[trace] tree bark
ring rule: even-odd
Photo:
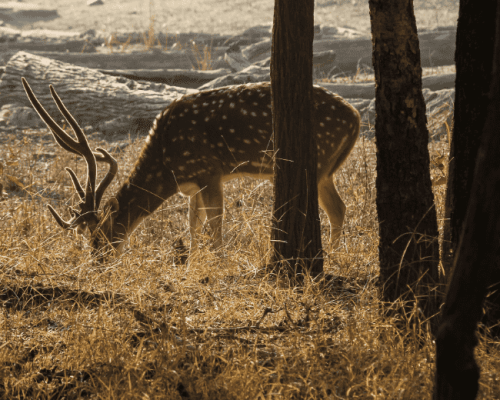
[[[500,197],[500,166],[498,162],[500,151],[500,136],[497,131],[500,124],[500,52],[500,7],[496,6],[496,25],[491,86],[484,129],[476,125],[477,136],[481,137],[472,184],[472,188],[457,250],[454,257],[453,270],[445,302],[442,311],[442,322],[438,332],[436,343],[436,382],[434,390],[434,399],[439,400],[452,399],[471,400],[476,397],[478,390],[479,368],[474,359],[474,348],[477,344],[475,333],[477,323],[482,315],[482,306],[493,273],[498,269],[497,262],[500,251],[500,209],[497,202]],[[475,96],[470,101],[475,102]]]
[[[376,91],[376,118],[375,127],[377,146],[377,207],[380,237],[379,249],[380,265],[380,280],[384,301],[393,302],[398,299],[417,301],[427,319],[437,313],[441,298],[438,267],[439,262],[437,221],[431,185],[425,107],[422,92],[420,54],[412,0],[369,0],[373,42],[373,61],[377,86]]]
[[[456,65],[456,94],[455,98],[454,127],[450,148],[448,184],[446,198],[446,211],[443,248],[443,264],[446,274],[450,272],[453,255],[457,248],[462,225],[466,214],[482,130],[486,119],[488,100],[488,92],[490,87],[495,29],[496,0],[486,0],[479,8],[474,0],[461,0],[459,10],[455,57]]]
[[[450,150],[449,176],[447,191],[441,256],[446,274],[450,274],[454,255],[458,246],[462,228],[469,202],[477,154],[481,139],[482,129],[486,121],[489,100],[488,95],[492,77],[491,72],[492,68],[495,31],[496,0],[486,0],[480,8],[473,0],[462,0],[460,4],[457,34],[456,57],[457,75],[456,79],[455,120]],[[492,289],[498,291],[488,298],[486,305],[487,311],[483,320],[486,325],[490,326],[498,324],[500,317],[500,295],[498,285],[500,281],[500,262],[498,262],[491,281]],[[494,327],[490,332],[496,336],[500,336],[500,327]]]
[[[314,22],[314,0],[299,1],[275,0],[273,31],[273,49],[271,59],[271,83],[275,162],[274,184],[275,192],[271,238],[274,248],[274,260],[282,271],[294,275],[308,273],[315,277],[323,272],[323,265],[318,203],[317,174],[317,150],[314,136],[309,134],[312,130],[312,49]]]

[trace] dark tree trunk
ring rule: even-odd
[[[500,166],[498,162],[500,153],[500,136],[497,131],[500,124],[500,41],[500,7],[496,9],[496,28],[491,86],[486,121],[484,127],[476,126],[476,135],[481,137],[472,184],[472,188],[457,250],[454,257],[453,270],[442,314],[442,322],[438,332],[436,343],[436,383],[433,396],[437,400],[453,399],[470,400],[475,398],[478,390],[479,368],[474,359],[474,348],[477,344],[475,333],[477,323],[482,315],[482,305],[488,289],[492,273],[497,269],[497,262],[500,249],[500,209],[497,202],[500,197]]]
[[[491,80],[491,73],[493,57],[496,0],[485,0],[480,8],[474,0],[461,0],[460,4],[456,42],[455,60],[456,64],[456,88],[454,120],[454,126],[450,150],[449,174],[446,203],[447,223],[443,246],[443,261],[450,261],[444,264],[447,274],[450,269],[454,251],[458,246],[461,228],[466,214],[480,139],[487,114],[488,96]]]
[[[420,54],[412,0],[369,0],[373,42],[373,62],[377,86],[376,91],[376,106],[377,176],[376,180],[380,241],[379,247],[380,267],[380,281],[385,301],[392,302],[401,297],[407,300],[417,300],[427,319],[437,313],[440,302],[438,262],[439,258],[437,222],[430,176],[428,146],[428,131],[426,125],[425,104],[422,94]]]
[[[275,172],[274,177],[275,197],[271,238],[274,248],[274,262],[278,263],[283,271],[294,273],[304,273],[308,271],[313,277],[323,273],[323,265],[317,191],[317,151],[312,129],[312,56],[314,0],[299,1],[275,0],[271,64],[271,81],[275,160]]]
[[[491,76],[495,30],[496,0],[485,0],[479,8],[474,0],[461,0],[458,20],[456,52],[456,96],[455,100],[454,127],[450,149],[449,177],[447,190],[442,250],[441,254],[445,271],[449,275],[451,271],[451,264],[458,245],[462,227],[469,201],[477,153],[481,139],[482,131],[487,115],[488,95],[492,77]],[[489,297],[484,322],[488,325],[498,324],[500,317],[500,295],[496,293]],[[499,289],[496,283],[500,281],[500,268],[496,268],[491,281],[495,290]],[[500,332],[497,326],[491,332],[498,336]]]

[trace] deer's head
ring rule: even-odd
[[[104,193],[116,175],[118,170],[117,160],[105,150],[98,147],[94,153],[90,148],[88,141],[84,133],[74,118],[64,105],[54,88],[50,85],[51,94],[58,108],[75,133],[77,140],[74,139],[59,126],[46,111],[34,94],[26,80],[22,77],[22,84],[31,103],[41,118],[47,125],[57,143],[66,150],[84,158],[87,164],[87,178],[84,190],[73,170],[67,166],[66,170],[71,178],[74,187],[80,199],[80,203],[75,207],[70,207],[71,220],[65,221],[53,207],[48,205],[50,211],[56,221],[63,229],[70,230],[76,229],[79,233],[83,233],[87,228],[90,232],[91,244],[95,255],[101,254],[105,250],[113,248],[119,250],[125,238],[125,229],[114,225],[114,218],[119,209],[116,198],[109,199],[103,209],[99,210],[102,198]],[[103,162],[109,164],[109,170],[101,182],[96,187],[97,162]]]

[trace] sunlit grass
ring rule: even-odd
[[[86,240],[61,230],[46,210],[47,203],[66,213],[66,205],[77,201],[64,167],[71,166],[79,176],[85,175],[84,162],[58,148],[46,131],[16,131],[2,134],[3,180],[6,196],[0,204],[1,325],[0,370],[2,395],[12,398],[86,397],[109,398],[204,398],[208,399],[305,398],[421,399],[431,397],[434,362],[434,342],[415,315],[383,317],[378,296],[378,232],[375,202],[375,145],[362,137],[335,179],[341,196],[347,203],[346,225],[339,249],[329,249],[324,270],[336,279],[328,284],[308,282],[301,288],[290,287],[286,282],[269,276],[265,268],[270,252],[269,238],[272,187],[269,183],[248,179],[230,181],[225,187],[224,256],[218,257],[204,247],[183,264],[174,243],[189,243],[186,199],[177,195],[165,202],[162,208],[136,230],[124,255],[99,265],[91,260]],[[481,398],[495,398],[500,394],[496,345],[483,337],[477,351],[480,363],[488,370],[481,378]],[[113,193],[128,173],[143,139],[123,139],[118,147],[103,141],[100,134],[90,135],[91,147],[102,146],[112,150],[120,165],[119,175],[108,192]],[[432,179],[442,178],[444,172],[438,166],[448,154],[447,140],[430,144]],[[438,217],[442,219],[445,185],[434,187]],[[328,228],[326,217],[321,211],[323,239],[327,243]],[[7,175],[18,180],[17,186]]]

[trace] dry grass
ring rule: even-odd
[[[125,255],[98,266],[91,261],[85,240],[61,231],[45,208],[51,202],[61,211],[68,199],[76,200],[64,166],[71,166],[82,177],[85,163],[57,148],[48,132],[12,130],[0,132],[4,168],[2,177],[7,196],[0,204],[0,277],[1,283],[0,396],[11,398],[112,398],[271,399],[275,398],[368,399],[430,399],[434,366],[434,343],[426,330],[414,316],[382,317],[376,284],[378,235],[375,202],[375,145],[362,138],[336,178],[339,191],[349,207],[340,249],[329,249],[325,271],[338,277],[332,284],[310,283],[300,290],[267,275],[264,268],[269,252],[269,221],[272,198],[272,185],[250,179],[231,181],[225,188],[225,256],[219,259],[205,247],[186,265],[179,263],[180,253],[173,245],[179,238],[188,243],[186,199],[176,195],[135,231]],[[482,335],[477,352],[483,371],[480,399],[500,397],[498,346]],[[90,145],[112,149],[122,168],[111,192],[123,181],[143,140],[130,138],[111,144],[93,133]],[[433,161],[448,154],[446,141],[430,145]],[[445,186],[436,186],[437,211],[441,217]],[[443,176],[437,161],[432,164],[433,179]],[[322,213],[324,242],[327,236],[326,216]]]
[[[143,32],[139,39],[133,40],[133,34],[128,34],[124,42],[119,41],[117,32],[112,33],[105,39],[104,44],[108,54],[118,51],[122,53],[133,49],[145,52],[152,50],[158,51],[167,50],[168,42],[168,36],[155,31],[155,17],[152,15],[149,27],[147,32]],[[213,69],[212,52],[213,48],[212,44],[203,46],[202,49],[194,40],[185,47],[191,53],[195,61],[192,68],[204,71]],[[179,51],[184,47],[180,41],[176,40],[172,47]],[[164,37],[165,45],[162,44],[162,36]],[[81,50],[84,51],[85,47]]]
[[[272,188],[268,183],[246,179],[233,181],[225,186],[225,257],[216,257],[205,247],[186,265],[180,262],[182,247],[173,245],[181,239],[188,244],[186,199],[176,195],[135,231],[125,255],[98,266],[91,261],[85,239],[61,231],[45,208],[51,202],[59,211],[77,201],[64,167],[69,165],[82,177],[85,163],[57,148],[47,131],[26,131],[0,128],[1,179],[6,195],[0,203],[0,325],[0,398],[238,399],[349,399],[422,399],[431,397],[434,362],[434,342],[415,315],[387,318],[382,315],[376,283],[378,272],[378,227],[375,204],[375,147],[372,141],[360,139],[351,156],[336,177],[337,185],[348,209],[342,242],[339,249],[328,249],[325,271],[338,278],[332,283],[308,283],[300,290],[269,276],[264,269],[269,253],[269,235]],[[153,13],[160,27],[169,31],[186,30],[227,33],[272,21],[272,0],[252,2],[242,13],[240,1],[237,18],[231,17],[233,10],[220,10],[220,2],[168,2],[146,10],[138,0],[119,2],[107,1],[103,8],[84,8],[84,3],[68,6],[67,0],[50,1],[60,9],[59,30],[70,24],[77,29],[88,29],[88,20],[108,32],[116,32],[125,25],[137,31],[150,21],[143,43],[156,46]],[[482,334],[477,353],[482,370],[480,399],[500,398],[498,345]],[[343,1],[317,0],[316,23],[344,26],[333,17],[365,29],[368,25],[366,1],[356,8]],[[101,146],[111,150],[120,163],[120,173],[109,192],[113,194],[128,173],[143,139],[123,139],[112,144],[96,134],[90,135],[92,147]],[[420,25],[431,26],[456,20],[456,7],[444,12],[441,2],[433,1],[415,11]],[[430,144],[433,181],[443,177],[442,160],[448,157],[448,143],[444,141]],[[438,219],[443,216],[444,186],[434,187]],[[210,63],[210,53],[198,51],[200,68]],[[324,243],[328,234],[325,214],[321,212]],[[373,80],[369,73],[356,76],[357,81]],[[187,4],[194,8],[181,14]],[[110,36],[109,49],[117,38]],[[130,43],[120,43],[122,52]],[[231,23],[219,19],[223,14]]]

